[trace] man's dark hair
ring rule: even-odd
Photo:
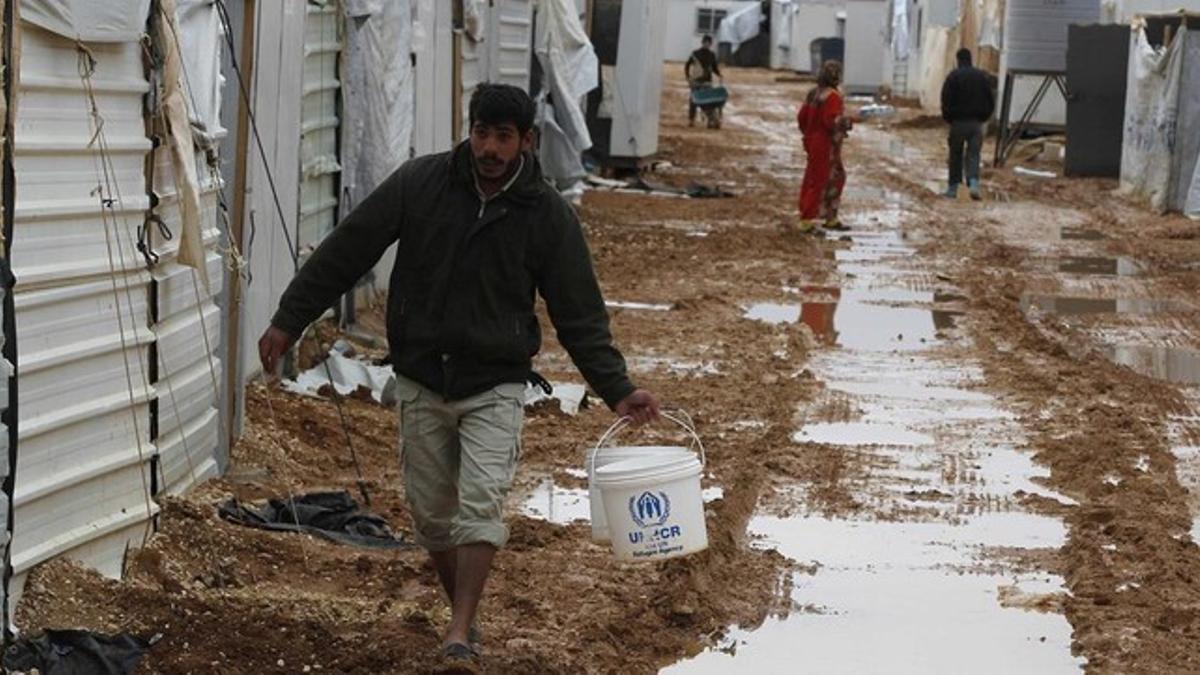
[[[478,85],[470,100],[469,107],[469,122],[471,126],[480,123],[490,126],[497,126],[505,124],[513,124],[522,135],[533,128],[535,113],[535,104],[524,90],[512,85],[486,83]]]
[[[713,40],[711,35],[706,34],[702,36],[701,41],[702,45],[712,44]]]
[[[968,66],[972,65],[972,54],[970,50],[965,48],[962,48],[957,51],[956,56],[958,65],[963,66]]]

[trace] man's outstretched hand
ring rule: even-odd
[[[262,335],[258,344],[260,360],[266,375],[272,377],[278,375],[278,370],[283,356],[290,348],[294,339],[286,332],[271,325]]]
[[[619,402],[614,409],[617,415],[623,417],[630,417],[636,424],[641,425],[656,420],[659,415],[659,403],[655,396],[646,390],[638,389]]]

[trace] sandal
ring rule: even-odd
[[[443,647],[439,653],[440,663],[436,672],[444,674],[474,674],[482,672],[479,666],[479,653],[469,645],[458,643],[451,643]]]
[[[476,656],[482,656],[482,652],[481,645],[483,637],[482,631],[475,625],[471,625],[468,632],[468,645],[471,650],[475,652]]]
[[[844,224],[839,220],[830,223],[826,223],[822,225],[823,229],[830,231],[848,231],[850,228]]]

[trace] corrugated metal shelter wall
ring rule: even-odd
[[[301,105],[300,168],[300,208],[298,226],[298,240],[301,252],[315,246],[336,226],[340,167],[338,139],[340,132],[339,108],[340,86],[338,60],[342,44],[339,13],[335,2],[323,0],[308,0],[304,41],[303,94]]]
[[[203,153],[197,153],[198,174],[201,178],[201,198],[209,287],[205,287],[194,269],[177,263],[178,239],[155,243],[154,249],[161,259],[153,270],[157,369],[157,446],[159,457],[159,489],[176,495],[218,473],[217,453],[219,442],[217,395],[222,377],[222,364],[217,351],[220,339],[221,313],[213,299],[220,293],[223,280],[222,257],[214,250],[220,235],[217,226],[220,176],[209,170]],[[156,148],[154,188],[159,201],[155,211],[170,231],[178,233],[182,227],[180,210],[168,148],[164,145]]]
[[[533,0],[496,0],[491,9],[489,40],[491,46],[489,66],[489,81],[513,85],[527,91],[530,85],[533,20]]]
[[[149,375],[153,333],[148,329],[150,279],[135,248],[137,232],[150,206],[146,190],[145,161],[151,147],[143,121],[143,98],[150,87],[143,73],[142,47],[136,42],[87,45],[95,67],[89,80],[96,111],[103,119],[102,134],[97,132],[85,79],[87,60],[73,41],[24,24],[14,148],[16,183],[12,253],[19,356],[19,443],[14,502],[13,593],[19,593],[26,572],[38,563],[62,553],[84,561],[106,574],[118,576],[127,546],[141,542],[157,509],[151,499],[154,447],[150,439],[150,410],[155,391]]]
[[[164,238],[158,230],[150,229],[158,262],[153,269],[154,329],[156,336],[156,444],[159,454],[158,489],[175,495],[219,473],[220,432],[219,395],[224,369],[220,356],[223,316],[214,299],[221,295],[225,278],[222,256],[215,250],[221,234],[218,226],[220,193],[224,187],[217,158],[201,148],[193,148],[200,193],[202,237],[206,252],[207,286],[195,270],[176,261],[181,237]],[[193,0],[180,4],[180,50],[186,98],[192,123],[204,131],[204,142],[215,150],[228,132],[221,125],[220,115],[223,81],[219,73],[222,49],[219,25],[213,6]],[[170,146],[164,141],[155,148],[151,186],[156,198],[154,213],[170,233],[179,233],[184,226]],[[166,132],[156,118],[156,136]]]

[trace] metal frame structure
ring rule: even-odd
[[[1006,72],[999,124],[999,131],[995,149],[994,166],[1002,167],[1007,158],[1026,129],[1030,128],[1030,122],[1051,86],[1055,85],[1066,100],[1070,101],[1065,72],[1011,71]],[[1034,96],[1026,107],[1016,125],[1009,129],[1014,85],[1018,76],[1038,76],[1043,78]]]

